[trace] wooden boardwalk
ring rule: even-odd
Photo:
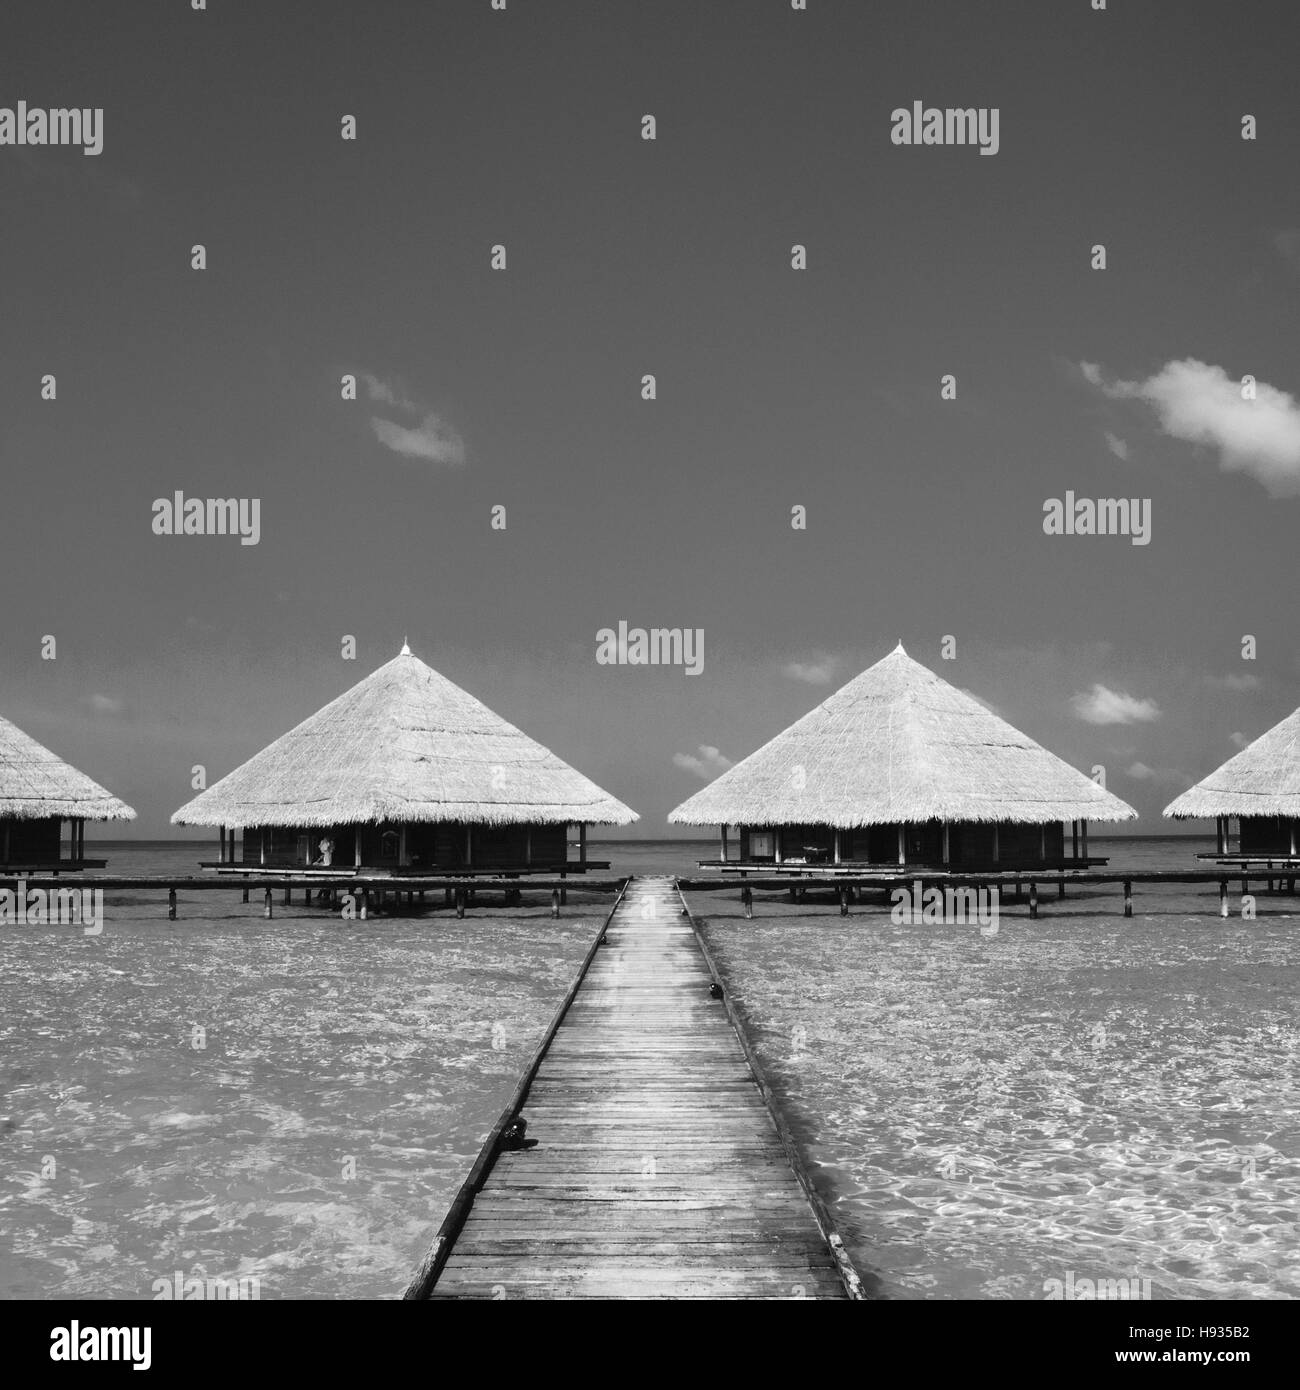
[[[596,947],[511,1109],[525,1116],[530,1149],[498,1150],[499,1124],[407,1296],[420,1298],[861,1298],[861,1285],[804,1174],[782,1123],[771,1108],[724,1003],[710,994],[715,978],[673,879],[638,877],[629,884],[605,926],[605,944]]]

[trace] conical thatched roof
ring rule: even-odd
[[[136,812],[80,771],[70,765],[4,718],[0,716],[0,817],[23,819],[56,818],[102,821],[135,819]]]
[[[1176,799],[1162,813],[1167,817],[1182,819],[1227,816],[1300,816],[1300,709],[1298,709]]]
[[[900,645],[800,720],[673,811],[668,821],[686,824],[826,824],[840,828],[931,820],[1038,823],[1081,819],[1115,821],[1137,818],[1133,809],[907,655]]]
[[[639,817],[568,765],[402,647],[401,653],[174,813],[173,824],[221,825],[240,828],[264,825],[315,826],[386,821],[435,822],[628,824]]]

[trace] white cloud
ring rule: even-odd
[[[989,701],[970,689],[960,687],[961,693],[969,697],[988,711],[998,717],[1002,717],[999,709]]]
[[[782,667],[782,674],[787,678],[810,684],[819,685],[829,684],[839,668],[839,660],[832,656],[822,655],[807,663],[794,662],[788,663]]]
[[[455,466],[463,465],[465,461],[465,448],[463,439],[433,413],[427,415],[418,426],[409,428],[379,417],[372,417],[370,422],[377,439],[388,448],[402,455]]]
[[[1223,368],[1189,358],[1170,362],[1145,381],[1105,381],[1096,364],[1080,363],[1085,378],[1111,398],[1143,400],[1157,412],[1163,432],[1171,437],[1217,449],[1222,471],[1251,474],[1274,496],[1300,495],[1300,406],[1293,396],[1262,381],[1256,384],[1254,400],[1243,399],[1241,381],[1230,378]]]
[[[1273,239],[1274,249],[1295,269],[1300,271],[1300,229],[1284,229],[1276,234]]]
[[[1109,431],[1105,431],[1104,436],[1109,449],[1116,457],[1127,462],[1129,455],[1129,446],[1125,441]]]
[[[1099,683],[1094,683],[1090,691],[1073,695],[1071,703],[1077,716],[1085,722],[1099,725],[1130,724],[1154,721],[1160,717],[1160,710],[1154,701],[1132,696],[1126,693],[1114,691]]]
[[[464,442],[460,435],[425,404],[411,398],[399,382],[388,382],[363,370],[359,374],[371,401],[420,417],[419,424],[404,425],[378,415],[371,416],[370,424],[379,443],[399,454],[451,466],[464,465],[466,454]]]
[[[1140,761],[1135,761],[1126,770],[1126,775],[1135,780],[1171,783],[1183,783],[1187,780],[1183,774],[1175,769],[1167,769],[1153,768]]]
[[[1239,731],[1230,734],[1230,742],[1240,750],[1246,748],[1253,740]]]
[[[732,761],[720,752],[718,748],[706,745],[700,745],[697,750],[698,755],[678,753],[673,754],[673,764],[691,772],[705,780],[709,780],[732,766]]]
[[[359,374],[366,387],[369,399],[417,413],[424,411],[426,407],[412,400],[407,395],[399,382],[388,383],[370,373],[363,371]]]
[[[1205,678],[1207,684],[1213,688],[1222,689],[1234,692],[1250,692],[1260,689],[1261,681],[1259,677],[1252,674],[1229,674],[1223,677],[1210,675]]]
[[[84,697],[83,701],[95,714],[119,715],[125,711],[125,702],[119,698],[103,695],[96,692]]]

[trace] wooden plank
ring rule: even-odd
[[[407,1295],[439,1298],[584,1297],[861,1298],[860,1284],[845,1284],[843,1253],[836,1251],[811,1204],[750,1053],[712,987],[716,978],[673,880],[637,878],[627,886],[594,947],[504,1121],[523,1115],[533,1147],[509,1151],[486,1145],[451,1236],[439,1251],[432,1279]]]

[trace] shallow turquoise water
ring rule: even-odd
[[[746,923],[733,891],[694,899],[790,1116],[860,1263],[892,1298],[1040,1298],[1053,1277],[1151,1278],[1154,1298],[1299,1296],[1300,1100],[1297,1096],[1296,948],[1300,899],[1260,897],[1260,922],[1219,921],[1214,886],[1138,893],[1133,921],[1119,917],[1116,889],[1091,889],[1060,907],[1046,894],[1039,922],[1008,905],[995,938],[962,927],[895,928],[882,909],[863,907],[845,921],[831,904],[768,902]],[[557,924],[544,906],[349,924],[278,904],[272,923],[232,892],[181,898],[179,923],[168,924],[162,896],[110,897],[103,935],[35,926],[0,931],[0,1297],[151,1297],[155,1279],[256,1276],[262,1297],[395,1297],[402,1289],[569,983],[609,901],[571,902]],[[690,872],[712,845],[622,843],[596,847],[618,872]],[[113,845],[108,873],[191,873],[205,846]],[[1116,867],[1193,867],[1196,843],[1111,841]]]
[[[1023,907],[1004,909],[996,936],[965,926],[895,926],[886,908],[864,906],[844,920],[835,905],[759,900],[750,922],[730,896],[697,894],[693,902],[774,1084],[856,1260],[891,1298],[1044,1298],[1047,1280],[1148,1278],[1153,1299],[1300,1297],[1300,1094],[1297,1090],[1297,940],[1300,898],[1260,897],[1259,921],[1219,920],[1213,885],[1208,891],[1142,894],[1130,921],[1116,914],[1113,890],[1045,905],[1036,923]]]

